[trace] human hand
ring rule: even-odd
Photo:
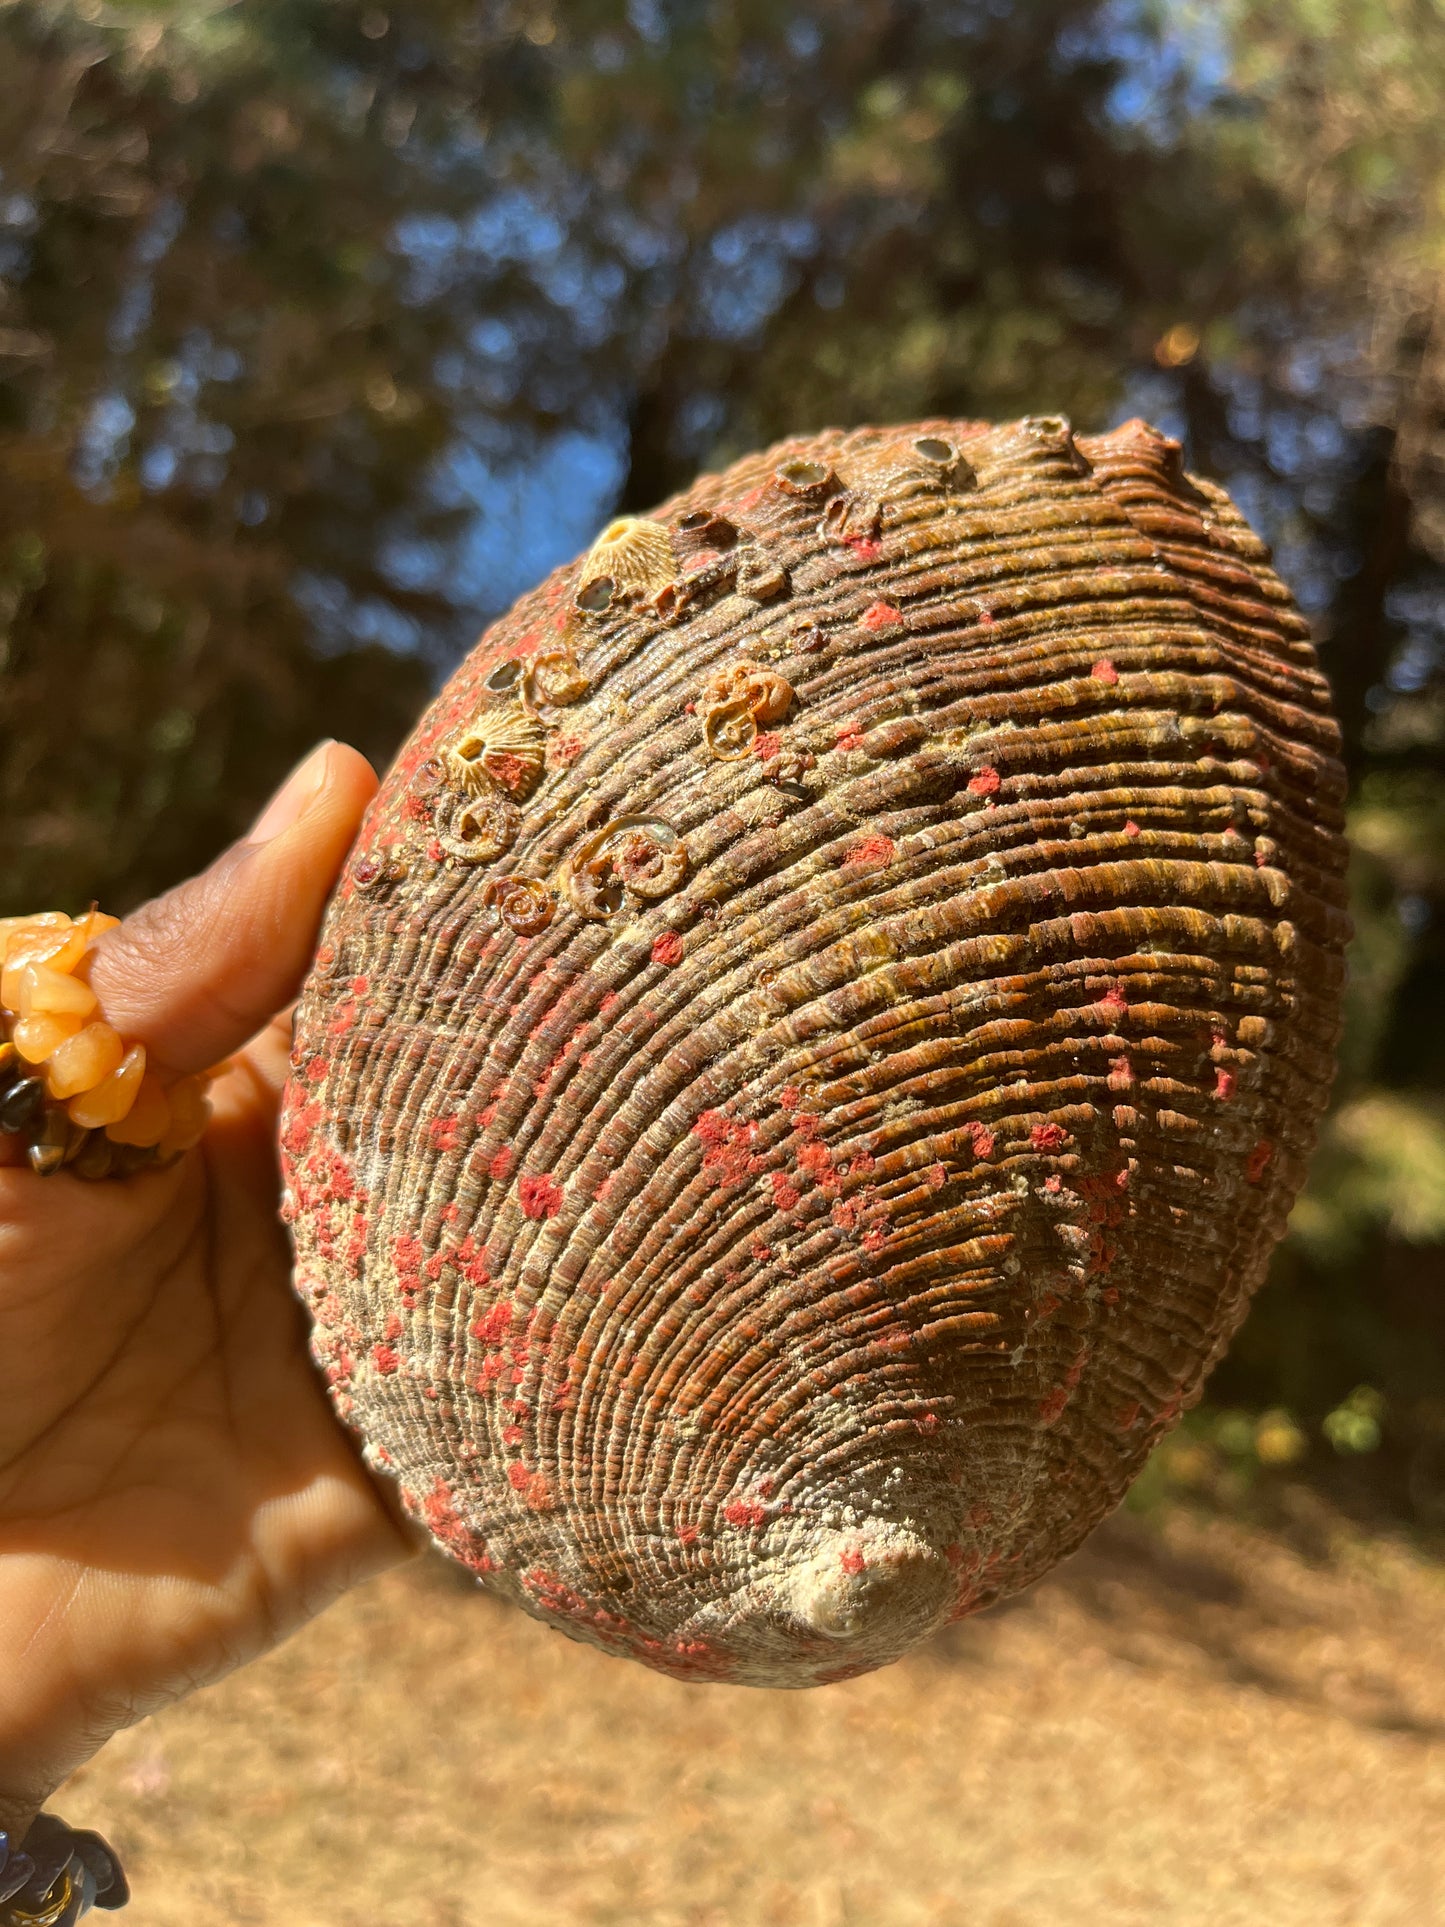
[[[190,1072],[230,1059],[210,1089],[214,1114],[200,1143],[170,1168],[87,1184],[64,1171],[42,1180],[25,1167],[0,1170],[0,1822],[17,1839],[52,1790],[115,1731],[267,1650],[352,1584],[411,1554],[416,1543],[333,1416],[306,1349],[304,1317],[290,1290],[290,1249],[280,1220],[276,1125],[290,1042],[289,1006],[312,954],[322,909],[376,781],[358,753],[334,742],[312,752],[249,834],[201,876],[145,907],[101,938],[89,977],[106,1019],[169,1071]]]

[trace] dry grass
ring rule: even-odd
[[[501,1927],[574,1924],[1023,1927],[1375,1927],[1445,1922],[1445,1572],[1394,1546],[1339,1536],[1315,1555],[1237,1525],[1174,1513],[1153,1524],[1117,1518],[1056,1576],[1010,1607],[951,1630],[904,1664],[855,1682],[798,1695],[680,1685],[578,1647],[463,1590],[440,1565],[419,1564],[360,1591],[267,1661],[117,1740],[55,1803],[72,1820],[101,1826],[124,1852],[137,1892],[126,1927]]]

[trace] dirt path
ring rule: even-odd
[[[266,1662],[119,1739],[55,1803],[71,1820],[101,1826],[124,1852],[137,1893],[125,1927],[562,1927],[598,1923],[676,1927],[1134,1927],[1432,1927],[1445,1922],[1445,1572],[1392,1546],[1345,1538],[1319,1559],[1236,1525],[1175,1514],[1158,1523],[1113,1520],[1066,1569],[1013,1606],[953,1629],[900,1667],[806,1695],[682,1686],[578,1647],[461,1589],[441,1567],[421,1563],[356,1594]]]

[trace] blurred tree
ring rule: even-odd
[[[1310,608],[1339,706],[1353,782],[1355,946],[1336,1107],[1274,1276],[1214,1391],[1263,1405],[1278,1398],[1320,1425],[1342,1461],[1370,1452],[1363,1483],[1437,1526],[1445,1525],[1445,838],[1445,139],[1438,108],[1445,81],[1445,14],[1430,0],[1232,0],[1217,14],[1226,66],[1215,108],[1187,133],[1208,175],[1265,191],[1283,216],[1272,259],[1289,261],[1287,277],[1264,266],[1249,304],[1205,328],[1202,351],[1181,370],[1181,404],[1197,459],[1233,485],[1275,537],[1282,569]],[[1361,1393],[1380,1395],[1380,1423],[1362,1429],[1333,1421]]]
[[[1434,0],[628,0],[418,0],[401,9],[335,0],[11,0],[0,15],[8,84],[0,103],[0,753],[7,908],[98,897],[119,908],[207,858],[318,733],[344,734],[381,761],[476,623],[582,544],[616,506],[647,507],[706,463],[827,420],[1062,410],[1091,428],[1139,411],[1178,433],[1264,529],[1316,626],[1339,697],[1355,789],[1358,944],[1339,1105],[1289,1248],[1219,1381],[1236,1404],[1293,1411],[1326,1464],[1348,1459],[1420,1514],[1445,1496],[1445,1009],[1445,344],[1438,293],[1445,240],[1445,20]],[[1326,1422],[1365,1384],[1370,1423]]]
[[[578,547],[614,504],[656,500],[706,457],[830,416],[1061,406],[1097,418],[1161,312],[1130,208],[1172,162],[1106,111],[1121,63],[1103,48],[1097,0],[1048,0],[1025,15],[979,3],[860,0],[790,12],[761,4],[497,6],[418,0],[399,15],[338,0],[180,0],[144,8],[85,0],[15,0],[0,19],[13,80],[0,111],[5,298],[0,319],[0,603],[7,611],[6,747],[0,782],[13,821],[7,896],[134,899],[233,829],[322,721],[383,756],[418,703],[426,676],[523,585],[477,511],[504,525],[507,481],[552,450],[554,485],[513,536],[535,573]]]

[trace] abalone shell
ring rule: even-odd
[[[886,1663],[938,1625],[1028,1585],[1110,1510],[1239,1325],[1300,1184],[1331,1076],[1346,934],[1338,740],[1305,623],[1224,491],[1181,470],[1178,446],[1138,421],[1096,437],[1040,416],[1001,426],[952,420],[793,439],[704,479],[647,518],[622,520],[491,627],[430,709],[384,782],[335,897],[298,1015],[282,1138],[299,1285],[334,1405],[415,1518],[488,1588],[575,1636],[689,1679],[806,1686]]]

